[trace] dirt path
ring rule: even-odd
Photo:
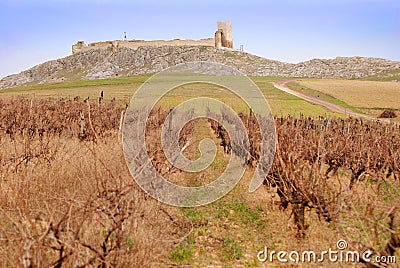
[[[321,99],[310,96],[294,90],[290,89],[287,85],[287,83],[294,82],[297,80],[284,80],[282,81],[278,81],[273,84],[276,88],[305,100],[315,104],[321,105],[325,107],[334,112],[339,113],[345,114],[353,117],[357,117],[376,121],[383,121],[379,119],[369,116],[363,114],[357,113],[345,108],[329,102]]]

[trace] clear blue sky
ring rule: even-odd
[[[271,59],[294,63],[315,58],[333,58],[337,56],[359,56],[380,57],[400,61],[400,0],[286,0],[268,1],[236,0],[224,1],[200,0],[196,1],[170,0],[159,1],[153,0],[70,0],[0,0],[0,77],[19,72],[42,62],[67,56],[71,53],[71,45],[78,40],[83,40],[87,43],[105,40],[122,39],[126,30],[129,39],[160,39],[189,38],[194,39],[212,37],[216,29],[216,21],[221,20],[231,20],[233,24],[233,36],[236,49],[243,44],[245,51]]]

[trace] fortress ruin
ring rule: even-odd
[[[91,43],[86,45],[84,41],[78,41],[76,44],[72,45],[72,54],[84,51],[95,49],[103,49],[112,48],[113,50],[119,47],[124,47],[134,49],[138,49],[139,47],[148,46],[156,47],[165,46],[204,46],[215,47],[219,49],[224,48],[233,49],[232,30],[232,22],[218,22],[218,28],[214,35],[214,38],[208,38],[196,40],[183,40],[179,39],[169,40],[153,40],[149,41],[143,40],[119,40],[99,42]]]
[[[224,47],[233,49],[232,30],[232,23],[230,22],[218,22],[218,29],[215,33],[215,38],[214,36],[215,42],[215,47],[218,48]]]

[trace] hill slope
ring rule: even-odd
[[[174,47],[165,46],[163,47],[141,47],[136,50],[125,48],[92,50],[79,53],[55,60],[49,61],[17,74],[11,75],[0,80],[0,89],[18,86],[26,84],[36,84],[74,80],[87,80],[136,75],[158,72],[167,67],[184,62],[193,61],[208,61],[217,62],[234,67],[248,75],[257,76],[309,77],[322,78],[332,78],[336,77],[351,78],[358,78],[370,76],[385,71],[394,70],[400,68],[400,63],[383,59],[355,57],[324,60],[317,59],[296,64],[291,64],[270,60],[244,52],[228,50],[221,50],[211,47],[178,46]]]

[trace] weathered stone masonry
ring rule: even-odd
[[[233,50],[232,30],[232,23],[230,22],[218,22],[218,29],[215,33],[215,47],[219,48],[223,47],[228,48],[232,48]]]
[[[232,30],[232,22],[218,22],[218,28],[216,32],[214,38],[208,38],[196,40],[183,40],[179,39],[169,40],[153,40],[149,41],[143,40],[119,40],[99,42],[91,43],[86,45],[84,41],[78,41],[76,44],[72,45],[72,54],[84,51],[95,49],[103,49],[110,48],[115,49],[119,47],[124,47],[134,49],[145,46],[157,47],[164,46],[207,46],[221,48],[228,48],[233,49]]]

